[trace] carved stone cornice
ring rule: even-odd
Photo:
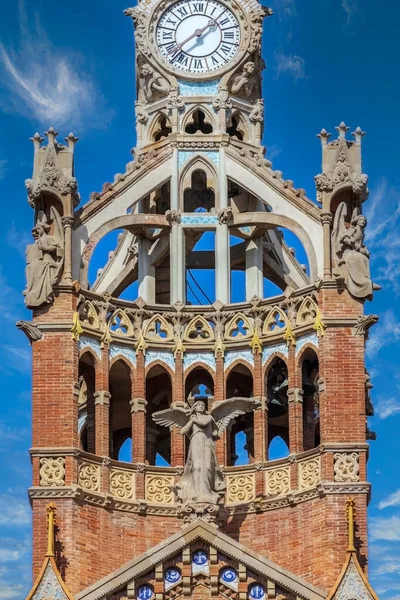
[[[42,331],[33,323],[22,320],[16,322],[16,327],[22,331],[26,336],[30,344],[41,339],[42,339],[43,335]]]

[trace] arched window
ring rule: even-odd
[[[269,460],[275,460],[288,457],[290,453],[288,445],[288,442],[284,440],[281,436],[277,435],[270,441],[268,452]]]
[[[185,133],[191,134],[191,135],[200,133],[205,134],[209,134],[213,132],[213,128],[210,120],[204,111],[200,109],[196,109],[191,115],[191,120],[186,125],[185,129]]]
[[[289,444],[289,429],[288,398],[287,394],[288,386],[288,372],[286,364],[281,358],[277,357],[272,362],[266,374],[266,394],[268,405],[268,440],[271,441],[277,436],[279,436]]]
[[[112,365],[109,375],[109,387],[111,395],[110,402],[110,457],[115,460],[118,460],[121,448],[126,440],[132,438],[131,399],[131,392],[132,386],[130,370],[123,360],[118,360]]]
[[[78,413],[79,423],[80,443],[81,449],[88,452],[95,453],[95,414],[94,403],[95,381],[95,373],[94,360],[89,352],[85,352],[79,360],[79,382]]]
[[[172,132],[172,128],[169,120],[166,116],[162,114],[158,118],[154,126],[153,131],[153,142],[157,142],[167,138]]]
[[[250,464],[254,459],[254,413],[252,412],[241,416],[236,419],[227,433],[226,439],[227,443],[227,459],[228,465],[237,465]],[[226,386],[226,398],[243,397],[252,397],[253,393],[253,377],[249,368],[242,364],[237,364],[228,375]]]
[[[303,400],[303,449],[308,450],[317,447],[320,443],[320,430],[319,407],[318,381],[319,377],[319,363],[317,355],[312,349],[308,348],[303,357],[301,366],[302,378]]]
[[[207,173],[202,169],[195,169],[191,175],[191,187],[184,190],[184,212],[208,212],[215,207],[215,193],[213,189],[208,186]]]
[[[169,408],[172,400],[172,385],[170,377],[166,370],[161,365],[156,365],[149,370],[146,379],[146,399],[147,403],[146,412],[146,460],[149,465],[171,465],[171,437],[170,430],[166,427],[161,427],[156,424],[152,418],[153,413],[162,410]]]

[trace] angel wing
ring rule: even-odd
[[[339,204],[335,214],[331,239],[332,247],[332,255],[335,266],[339,266],[341,259],[342,244],[341,240],[346,231],[345,223],[345,219],[347,215],[347,207],[345,201]]]
[[[59,212],[54,206],[50,206],[50,214],[51,220],[53,224],[53,236],[59,245],[62,250],[64,250],[64,231],[61,218]]]
[[[214,403],[211,409],[211,414],[216,422],[219,435],[228,427],[228,424],[239,416],[252,411],[259,407],[261,404],[260,400],[255,398],[247,398],[237,397]]]
[[[156,424],[161,426],[168,427],[172,429],[175,427],[184,427],[189,421],[190,417],[185,409],[179,407],[171,408],[155,412],[152,416],[153,419]]]

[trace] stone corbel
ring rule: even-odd
[[[108,406],[110,405],[111,392],[105,390],[101,390],[94,393],[95,405]]]
[[[376,315],[369,315],[365,316],[359,316],[357,320],[357,324],[353,327],[353,334],[359,336],[368,336],[369,329],[379,321],[379,317]]]
[[[130,402],[131,409],[131,413],[143,412],[147,411],[146,410],[147,401],[143,398],[132,398]]]
[[[16,327],[22,331],[26,336],[30,344],[31,344],[35,341],[42,339],[43,335],[42,331],[35,325],[33,323],[22,320],[16,322]]]
[[[304,391],[300,388],[293,388],[287,391],[288,400],[289,404],[292,403],[301,403],[302,405],[303,401]]]

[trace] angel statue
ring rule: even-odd
[[[174,407],[153,413],[153,419],[158,425],[172,428],[176,426],[181,427],[181,435],[187,435],[190,440],[189,450],[181,482],[175,487],[178,498],[183,504],[196,503],[216,504],[225,491],[225,481],[217,460],[215,449],[215,441],[236,417],[256,409],[260,404],[259,400],[252,398],[232,398],[224,401],[215,402],[212,406],[210,413],[207,412],[205,402],[201,400],[195,401],[192,407]]]
[[[344,279],[348,290],[351,295],[357,298],[372,298],[373,290],[379,290],[380,286],[372,282],[370,274],[369,256],[370,256],[368,249],[364,244],[365,230],[367,223],[366,218],[360,214],[359,209],[355,208],[352,215],[350,227],[346,229],[345,219],[347,215],[347,207],[344,201],[338,207],[335,214],[332,235],[332,248],[333,264],[335,272]]]
[[[52,206],[50,213],[54,226],[54,235],[49,235],[50,227],[44,214],[40,215],[35,227],[32,231],[34,243],[27,246],[26,251],[26,258],[27,262],[26,271],[27,286],[24,292],[25,298],[25,303],[28,308],[38,307],[45,303],[50,303],[53,296],[53,287],[58,281],[62,266],[64,240],[62,223],[58,211]]]

